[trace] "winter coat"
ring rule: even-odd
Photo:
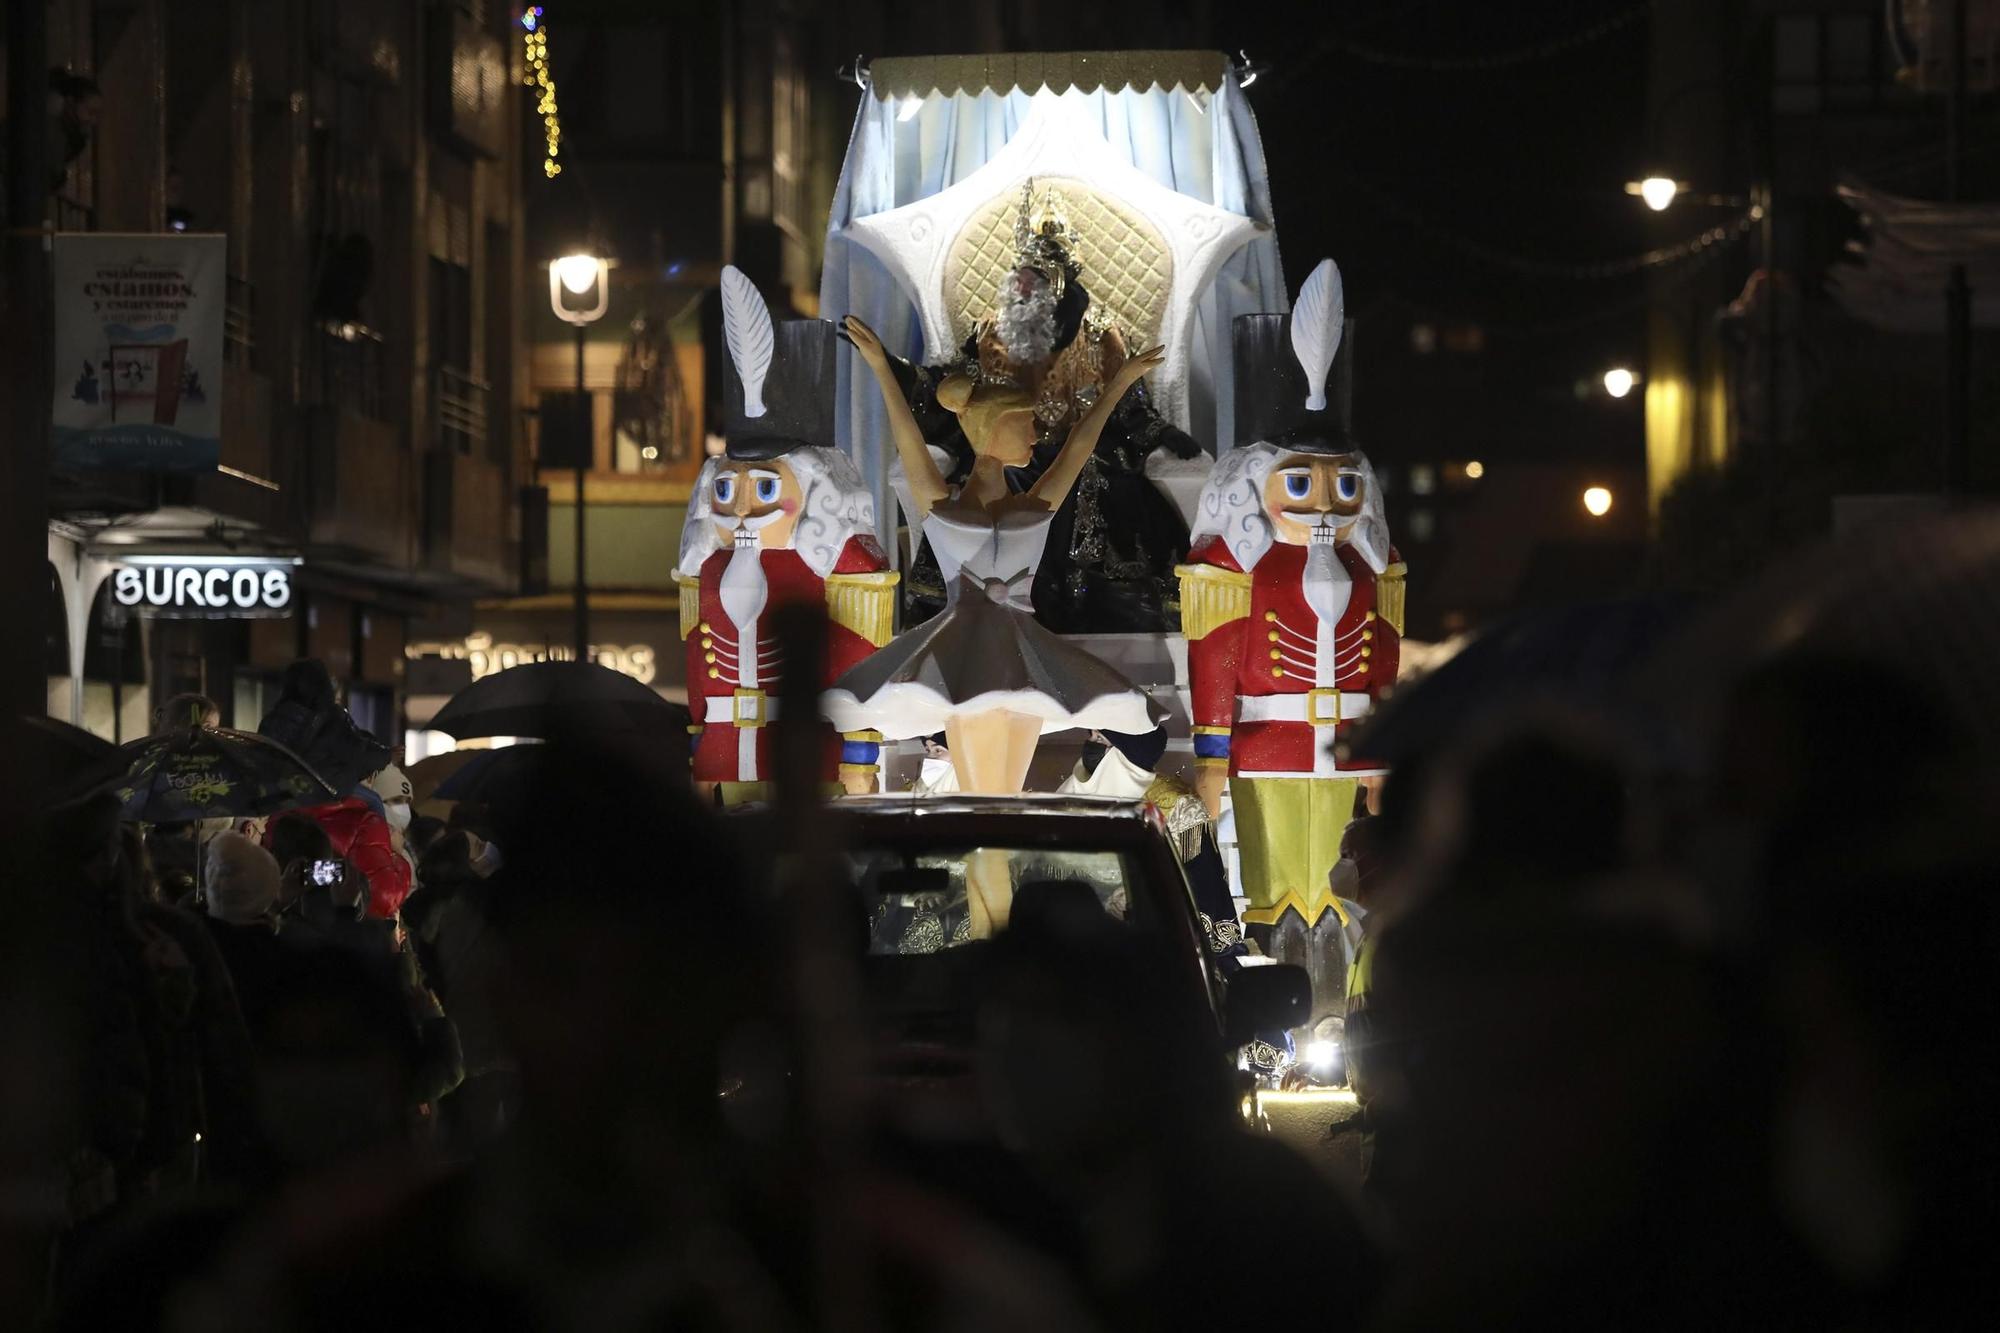
[[[394,848],[390,826],[377,808],[356,794],[334,803],[303,808],[297,812],[314,820],[326,832],[336,854],[345,858],[353,869],[364,875],[368,885],[367,909],[369,916],[385,920],[394,916],[413,888],[411,863]]]
[[[331,678],[323,664],[311,659],[294,663],[286,672],[281,697],[258,724],[259,733],[290,748],[336,791],[347,791],[391,761],[389,746],[358,726],[340,704]]]

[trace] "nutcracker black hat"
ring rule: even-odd
[[[1357,448],[1351,429],[1352,354],[1339,272],[1332,259],[1323,260],[1306,280],[1290,314],[1249,314],[1236,317],[1233,326],[1234,411],[1235,443],[1239,446],[1265,441],[1304,453],[1347,453]]]
[[[725,373],[724,431],[727,457],[748,461],[771,460],[802,446],[833,447],[835,443],[836,328],[830,321],[811,319],[772,320],[768,306],[749,278],[732,265],[724,268],[721,285],[727,358]]]

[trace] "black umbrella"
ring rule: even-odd
[[[86,730],[47,716],[24,716],[19,719],[20,748],[15,757],[16,764],[26,772],[38,774],[38,795],[46,806],[58,806],[99,789],[125,771],[118,747]]]
[[[680,718],[660,695],[632,678],[593,663],[547,661],[516,666],[481,679],[456,694],[429,723],[429,727],[461,739],[495,736],[548,737],[599,732],[626,733],[635,728],[668,729]]]
[[[1530,703],[1548,701],[1630,715],[1623,694],[1628,678],[1687,620],[1688,602],[1674,597],[1632,597],[1528,613],[1493,626],[1432,673],[1397,689],[1342,746],[1349,754],[1394,767],[1434,752],[1489,716]]]
[[[335,800],[339,795],[288,747],[256,733],[224,728],[200,727],[179,729],[133,742],[120,749],[126,760],[125,772],[106,786],[120,801],[125,819],[153,823],[181,823],[210,818],[263,816],[293,807]]]

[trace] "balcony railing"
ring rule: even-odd
[[[380,421],[385,416],[382,335],[361,324],[345,323],[337,325],[322,325],[317,334],[314,361],[315,401],[327,406],[343,408]]]
[[[487,438],[490,386],[461,369],[441,365],[435,370],[433,391],[435,438],[438,447],[463,456],[482,449]]]

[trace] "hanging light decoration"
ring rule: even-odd
[[[519,20],[523,33],[523,85],[537,91],[536,112],[541,117],[545,137],[544,174],[548,179],[559,175],[563,168],[559,160],[561,133],[555,82],[549,66],[546,33],[542,5],[529,5]]]

